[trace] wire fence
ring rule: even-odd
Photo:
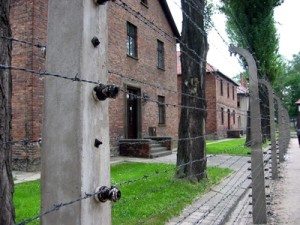
[[[272,148],[270,152],[262,152],[262,142],[252,139],[236,146],[221,149],[224,153],[229,153],[247,146],[252,159],[246,156],[230,156],[213,165],[217,167],[226,168],[235,168],[218,186],[218,190],[214,187],[209,187],[206,192],[214,193],[203,199],[199,198],[194,199],[198,204],[176,219],[174,224],[181,224],[195,214],[200,212],[191,224],[202,224],[210,215],[214,216],[210,224],[218,224],[222,221],[224,213],[228,211],[228,201],[238,201],[239,193],[256,185],[264,185],[270,180],[273,170],[266,168],[271,161],[270,154],[275,151],[276,156],[287,150],[290,137],[287,133],[289,120],[286,110],[277,110],[277,124],[279,136],[275,143],[280,143],[276,149]],[[110,67],[107,71],[108,76],[117,78],[121,83],[125,80],[156,90],[160,90],[179,97],[183,96],[192,100],[188,105],[175,101],[161,102],[154,96],[144,96],[132,93],[121,86],[117,87],[119,91],[140,101],[146,101],[155,105],[175,108],[179,110],[185,109],[190,111],[195,110],[202,113],[214,113],[218,118],[225,113],[221,106],[213,108],[206,106],[199,106],[195,100],[218,104],[218,98],[209,98],[197,95],[190,92],[185,92],[177,89],[177,85],[170,86],[157,82],[151,82],[143,80]],[[186,57],[200,66],[206,65],[208,74],[213,75],[219,83],[224,79],[202,56],[179,38],[170,34],[142,13],[123,0],[112,1],[111,5],[125,11],[132,16],[139,22],[172,44],[178,43],[183,47],[180,51],[182,57]],[[121,188],[141,182],[146,187],[151,179],[163,177],[167,174],[177,174],[179,170],[186,167],[191,169],[195,165],[205,166],[209,160],[213,160],[219,156],[213,154],[209,155],[204,154],[204,157],[196,159],[186,159],[184,163],[165,169],[143,174],[136,178],[117,181],[110,190],[113,199],[117,198],[117,191],[113,187]],[[27,75],[32,75],[42,78],[61,79],[76,83],[97,86],[106,85],[98,81],[86,79],[80,74],[58,74],[40,70],[9,65],[0,65],[0,70],[23,72]],[[226,106],[235,109],[234,116],[238,115],[250,120],[250,124],[244,128],[249,131],[250,136],[258,131],[262,136],[271,135],[263,132],[269,128],[272,133],[276,132],[270,128],[271,124],[275,124],[275,119],[260,114],[256,115],[249,114],[249,109],[239,109],[234,106]],[[49,214],[56,213],[64,208],[95,197],[101,198],[105,195],[102,189],[89,193],[84,193],[73,200],[58,202],[48,209],[44,209],[38,214],[23,220],[16,224],[25,225],[37,221]],[[167,183],[160,186],[149,187],[143,196],[123,196],[121,201],[113,204],[113,210],[116,205],[122,205],[134,200],[138,205],[139,200],[147,198],[157,192],[163,192],[172,186],[176,185],[177,179],[172,179]],[[188,134],[184,137],[173,137],[171,142],[181,143],[202,140],[212,136],[227,132],[229,128],[209,133],[203,132],[196,136]],[[158,212],[139,220],[138,224],[150,223],[155,220],[158,215],[164,214],[177,207],[183,201],[180,197]],[[274,90],[263,89],[261,95],[270,101],[267,103],[257,95],[253,95],[251,88],[249,97],[269,111],[274,105],[275,99],[269,99],[268,93]],[[44,140],[40,139],[25,138],[18,140],[10,140],[1,144],[19,145],[27,147],[34,145],[42,146]],[[12,37],[0,36],[0,39],[22,45],[30,45],[47,52],[47,45],[36,42],[34,43]],[[203,36],[207,36],[206,31],[198,25],[182,7],[175,2],[182,11],[182,15],[188,19],[191,25],[195,27]],[[259,207],[259,218],[264,217],[264,208],[268,203],[252,202],[253,209]],[[249,202],[245,201],[234,219],[234,223],[238,222],[241,216],[249,206]],[[252,193],[265,200],[265,196],[270,196],[274,191],[268,187],[269,194],[265,195],[265,188],[256,193],[255,187]],[[197,3],[192,0],[184,0],[192,9],[204,16]],[[254,130],[251,121],[256,119],[268,121],[264,126],[260,126],[258,130]],[[262,153],[261,164],[254,164],[252,156],[258,150]],[[128,147],[145,144],[144,140],[134,140],[124,144]],[[122,137],[110,137],[110,142],[118,144],[109,147],[119,148]],[[207,177],[207,170],[197,173],[193,173],[184,179],[188,180],[192,177],[199,176]],[[228,42],[211,22],[211,24],[227,48],[229,48]],[[164,144],[171,140],[157,140],[157,144]],[[256,86],[260,85],[251,76],[248,82],[255,82]],[[263,81],[270,83],[265,76],[261,75]],[[279,117],[285,117],[280,122]],[[116,88],[117,84],[110,84]],[[169,117],[170,121],[175,118]],[[233,96],[236,96],[233,90]],[[247,169],[250,164],[251,168]],[[229,119],[231,120],[231,113]]]

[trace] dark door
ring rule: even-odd
[[[230,130],[230,122],[231,116],[230,115],[230,111],[229,108],[227,112],[228,120],[228,130]]]
[[[139,120],[139,115],[140,99],[136,96],[140,96],[140,89],[129,87],[127,89],[128,92],[127,97],[127,138],[130,139],[134,139],[138,138],[139,126],[140,118]]]

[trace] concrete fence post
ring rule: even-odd
[[[283,120],[284,134],[283,138],[284,148],[284,154],[288,153],[287,152],[287,122],[286,111],[284,107],[283,110]]]
[[[271,139],[271,165],[272,179],[277,179],[278,177],[278,169],[277,156],[276,137],[275,115],[274,98],[274,93],[272,88],[269,82],[265,80],[261,79],[260,78],[259,82],[267,87],[268,92],[269,106],[270,123]]]
[[[47,77],[45,81],[45,100],[43,129],[42,164],[42,211],[49,209],[55,204],[71,201],[84,196],[89,193],[94,193],[98,186],[109,186],[110,180],[109,128],[108,107],[108,101],[98,102],[93,98],[92,92],[95,85],[61,79]],[[69,77],[97,81],[106,84],[107,80],[107,49],[108,43],[107,20],[107,4],[97,5],[94,0],[50,0],[49,5],[47,55],[46,63],[47,73],[62,74]],[[110,203],[98,203],[92,197],[67,206],[49,214],[42,216],[42,225],[107,225],[111,224],[111,211]],[[93,45],[91,41],[96,36],[100,41],[100,46]],[[95,139],[98,139],[104,143],[98,148],[94,147]]]
[[[290,121],[288,113],[288,111],[285,107],[284,111],[285,119],[285,152],[286,154],[289,146],[290,138]]]
[[[283,109],[283,107],[280,99],[277,96],[278,108],[278,125],[279,135],[278,139],[279,155],[279,162],[283,162],[284,160],[284,127]]]
[[[252,188],[252,206],[253,224],[263,224],[267,223],[266,204],[265,186],[264,171],[264,164],[262,148],[262,136],[261,119],[259,99],[257,69],[256,63],[252,55],[248,50],[237,47],[231,45],[229,50],[233,53],[238,54],[245,58],[248,65],[249,71],[249,81],[250,103],[250,110],[251,120],[250,124],[251,134],[251,166]]]

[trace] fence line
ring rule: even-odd
[[[168,39],[173,41],[176,40],[195,56],[199,59],[197,60],[193,58],[200,66],[200,62],[207,63],[195,50],[190,49],[188,45],[177,38],[170,35],[134,9],[122,0],[118,0],[121,3],[115,2],[114,3],[130,13],[155,31],[163,35]],[[35,71],[31,69],[22,68],[4,65],[0,65],[0,69],[14,70],[26,72],[35,75],[43,77],[51,77],[65,79],[74,82],[78,82],[96,85],[101,83],[91,80],[81,79],[79,75],[71,76],[49,73],[45,71]],[[100,191],[90,193],[86,193],[80,197],[71,201],[61,202],[33,217],[24,220],[17,225],[24,225],[39,219],[44,216],[81,201],[94,197],[100,193]],[[207,112],[211,111],[215,112],[222,111],[217,109],[211,109],[195,107],[187,105],[182,105],[174,103],[162,103],[155,99],[135,95],[122,88],[118,89],[124,93],[131,95],[139,99],[144,100],[163,105],[196,110]],[[279,149],[279,153],[286,150],[288,146],[289,135],[282,133],[287,131],[288,116],[283,109],[279,111],[279,116],[282,120],[280,123],[280,145],[283,149]],[[108,73],[119,76],[123,79],[129,79],[133,81],[159,89],[186,96],[203,100],[211,100],[163,87],[159,86],[161,85],[152,84],[132,78],[121,73],[109,70]],[[212,207],[205,212],[194,224],[199,224],[216,208],[223,202],[238,191],[239,189],[248,178],[246,178],[236,186],[233,186],[223,194],[226,195]],[[119,182],[117,185],[122,186],[155,177],[174,170],[174,168],[165,170],[157,171],[152,174],[146,174],[139,178]],[[44,50],[47,46],[40,44],[35,44],[30,42],[9,37],[0,36],[0,38],[14,42],[33,46]],[[27,146],[27,145],[36,143],[41,144],[41,140],[34,140],[25,139],[17,141],[10,141],[11,144],[19,144]],[[240,112],[236,112],[236,115],[244,115],[253,119],[263,119],[271,121],[270,123],[275,123],[273,118],[259,116],[255,117],[247,114],[242,114],[241,112],[247,112],[247,110],[239,110]],[[191,165],[197,162],[206,162],[208,158],[215,156],[211,155],[198,160],[194,160],[180,165],[175,168],[175,171],[184,166]],[[194,140],[205,137],[212,134],[206,134],[201,136],[175,139],[174,141],[181,141]],[[238,169],[236,172],[230,175],[227,185],[236,177],[239,171]],[[263,166],[265,167],[271,159],[267,156],[262,159],[264,159]],[[198,25],[182,10],[183,14],[190,18],[191,23],[198,28]],[[244,144],[250,144],[252,146],[257,144],[255,140],[252,140]],[[223,208],[212,223],[215,223],[225,208]],[[212,197],[208,200],[210,201],[226,187],[226,183],[225,186]],[[228,160],[229,162],[232,157],[221,162],[218,166],[224,165]],[[261,169],[259,164],[256,167],[252,168],[251,172]],[[262,189],[258,194],[259,197],[264,194],[266,190]],[[159,187],[159,191],[168,187],[170,184]],[[234,184],[237,184],[240,178],[246,174],[242,173]],[[224,43],[228,45],[225,40],[218,31],[217,31]],[[265,91],[261,94],[266,97],[269,92]],[[241,157],[229,165],[231,166],[239,161]],[[263,103],[260,104],[269,109],[270,105],[269,106]],[[258,175],[251,178],[254,182],[258,177]],[[191,213],[176,224],[181,222],[193,213]],[[206,36],[205,31],[200,28],[202,34]],[[194,212],[200,209],[204,205],[200,205]],[[258,99],[261,103],[259,96],[255,96],[254,99]],[[267,125],[261,128],[262,130],[271,125]],[[181,51],[189,57],[191,57],[188,53]],[[133,142],[132,144],[144,143],[142,142]],[[245,206],[243,206],[237,217],[239,217],[239,215]],[[196,175],[200,175],[207,172],[205,171]],[[241,170],[246,164],[246,163],[241,166]],[[221,76],[216,75],[219,80]],[[160,142],[164,142],[167,140],[157,141]],[[269,81],[264,76],[265,81]],[[260,208],[265,207],[262,204]],[[256,206],[257,202],[252,205]],[[157,191],[156,188],[153,192]]]

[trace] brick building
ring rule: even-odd
[[[205,95],[207,106],[207,113],[206,124],[205,128],[207,137],[215,139],[226,137],[228,131],[239,130],[239,126],[238,122],[239,116],[237,105],[237,90],[238,84],[230,78],[212,66],[207,63],[205,82]],[[177,66],[178,86],[178,90],[181,90],[181,84],[182,86],[181,77],[180,54],[181,53],[177,53]],[[181,97],[179,94],[179,102]]]
[[[207,113],[206,134],[212,134],[213,138],[227,137],[227,132],[231,130],[239,130],[238,119],[239,117],[237,105],[237,88],[239,85],[220,71],[211,66],[208,66],[206,76],[206,94],[208,114]]]
[[[177,137],[178,123],[178,110],[173,107],[166,107],[165,103],[177,103],[177,95],[163,89],[177,90],[176,63],[176,39],[171,37],[180,37],[167,4],[165,0],[124,0],[132,9],[140,13],[159,27],[169,35],[162,35],[141,21],[135,16],[113,2],[108,1],[108,52],[109,83],[115,84],[126,90],[128,94],[121,93],[116,100],[110,100],[109,106],[110,132],[112,154],[118,154],[117,139],[141,139],[152,135]],[[25,73],[13,71],[13,95],[12,99],[13,115],[12,132],[13,140],[19,140],[23,139],[38,140],[41,136],[43,104],[43,80]],[[13,0],[11,4],[11,24],[14,37],[31,42],[45,44],[47,39],[47,0]],[[38,48],[28,45],[15,43],[12,54],[12,66],[37,70],[44,69],[44,60],[43,52]],[[40,153],[37,144],[23,145],[15,144],[13,148],[13,160],[15,166],[22,170],[32,170],[37,169],[40,163]],[[142,83],[144,82],[162,86],[158,89]],[[160,104],[146,99],[148,98],[162,103]],[[146,97],[142,101],[136,96]],[[117,74],[122,74],[122,77]]]

